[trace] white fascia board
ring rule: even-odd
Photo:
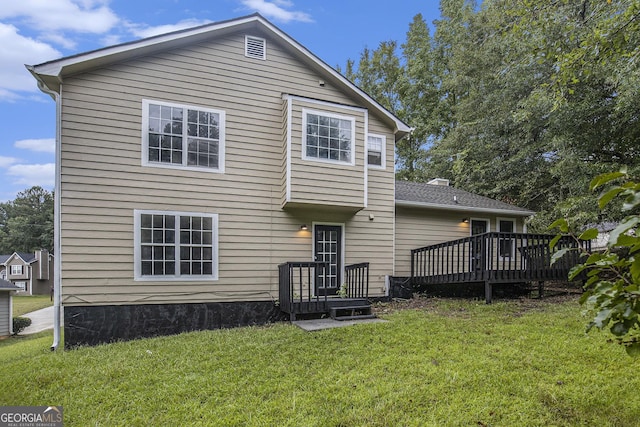
[[[111,57],[118,59],[136,51],[142,50],[166,43],[178,41],[187,38],[210,33],[254,22],[259,23],[286,42],[308,60],[314,63],[343,84],[352,90],[369,104],[393,122],[396,127],[395,131],[408,134],[412,129],[363,91],[300,44],[259,15],[255,14],[246,17],[202,26],[187,30],[183,30],[93,51],[48,62],[38,65],[27,67],[32,74],[43,76],[60,77],[65,68],[86,63],[88,67],[107,61]]]
[[[116,55],[123,54],[140,49],[151,47],[161,44],[199,35],[255,21],[265,22],[257,16],[252,15],[247,17],[234,20],[225,21],[218,24],[214,23],[201,26],[191,29],[178,31],[118,45],[51,61],[38,65],[32,66],[34,72],[43,75],[56,76],[60,76],[64,68],[85,62],[89,62]]]
[[[442,204],[418,202],[397,200],[396,199],[395,206],[421,208],[427,208],[443,210],[447,210],[461,212],[479,213],[492,214],[513,215],[521,217],[527,217],[535,214],[536,212],[530,211],[503,209],[497,209],[461,206],[455,206]]]

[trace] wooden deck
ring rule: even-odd
[[[555,236],[541,234],[491,232],[411,250],[411,283],[415,286],[469,283],[485,283],[485,298],[488,303],[492,300],[492,285],[502,283],[541,282],[553,280],[567,280],[569,270],[579,262],[578,244],[584,249],[590,250],[590,242],[579,242],[569,237],[562,238],[553,250],[548,245]],[[562,248],[573,248],[577,250],[566,253],[562,258],[552,265],[550,261],[553,253]]]

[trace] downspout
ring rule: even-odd
[[[61,101],[62,83],[60,82],[59,93],[49,89],[36,72],[32,66],[25,66],[38,81],[38,87],[42,92],[51,96],[55,101],[56,106],[55,167],[54,202],[54,275],[53,279],[54,291],[54,317],[53,322],[54,326],[53,330],[54,334],[53,342],[50,349],[54,351],[59,347],[61,336],[61,323],[60,321],[62,305],[61,300],[61,194]]]
[[[51,91],[44,86],[40,81],[38,85],[42,91],[52,96],[55,100],[56,109],[55,164],[54,205],[54,308],[54,336],[51,350],[54,351],[58,348],[61,336],[61,323],[60,321],[62,308],[61,299],[61,263],[62,259],[61,242],[61,103],[62,83],[58,93]]]

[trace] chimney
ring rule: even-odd
[[[38,260],[38,275],[37,280],[49,280],[49,254],[46,249],[42,249],[35,252],[36,259]]]
[[[449,182],[451,182],[447,179],[440,178],[436,178],[427,182],[427,184],[443,186],[449,186]]]

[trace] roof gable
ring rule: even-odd
[[[65,76],[108,65],[112,63],[182,46],[240,31],[261,31],[276,39],[291,53],[309,67],[330,81],[347,94],[361,101],[364,106],[377,112],[394,127],[397,141],[410,132],[411,128],[363,91],[295,40],[257,13],[240,18],[213,23],[108,47],[55,60],[32,66],[26,66],[38,82],[38,86],[43,92],[51,94],[58,93]]]
[[[470,212],[504,214],[520,216],[529,216],[535,213],[532,211],[489,198],[465,191],[451,186],[401,181],[396,181],[396,205],[451,210],[463,212]]]
[[[18,258],[26,264],[30,264],[37,260],[35,254],[31,253],[17,252],[15,252],[7,258],[4,263],[5,265],[9,263],[9,262],[17,257]]]

